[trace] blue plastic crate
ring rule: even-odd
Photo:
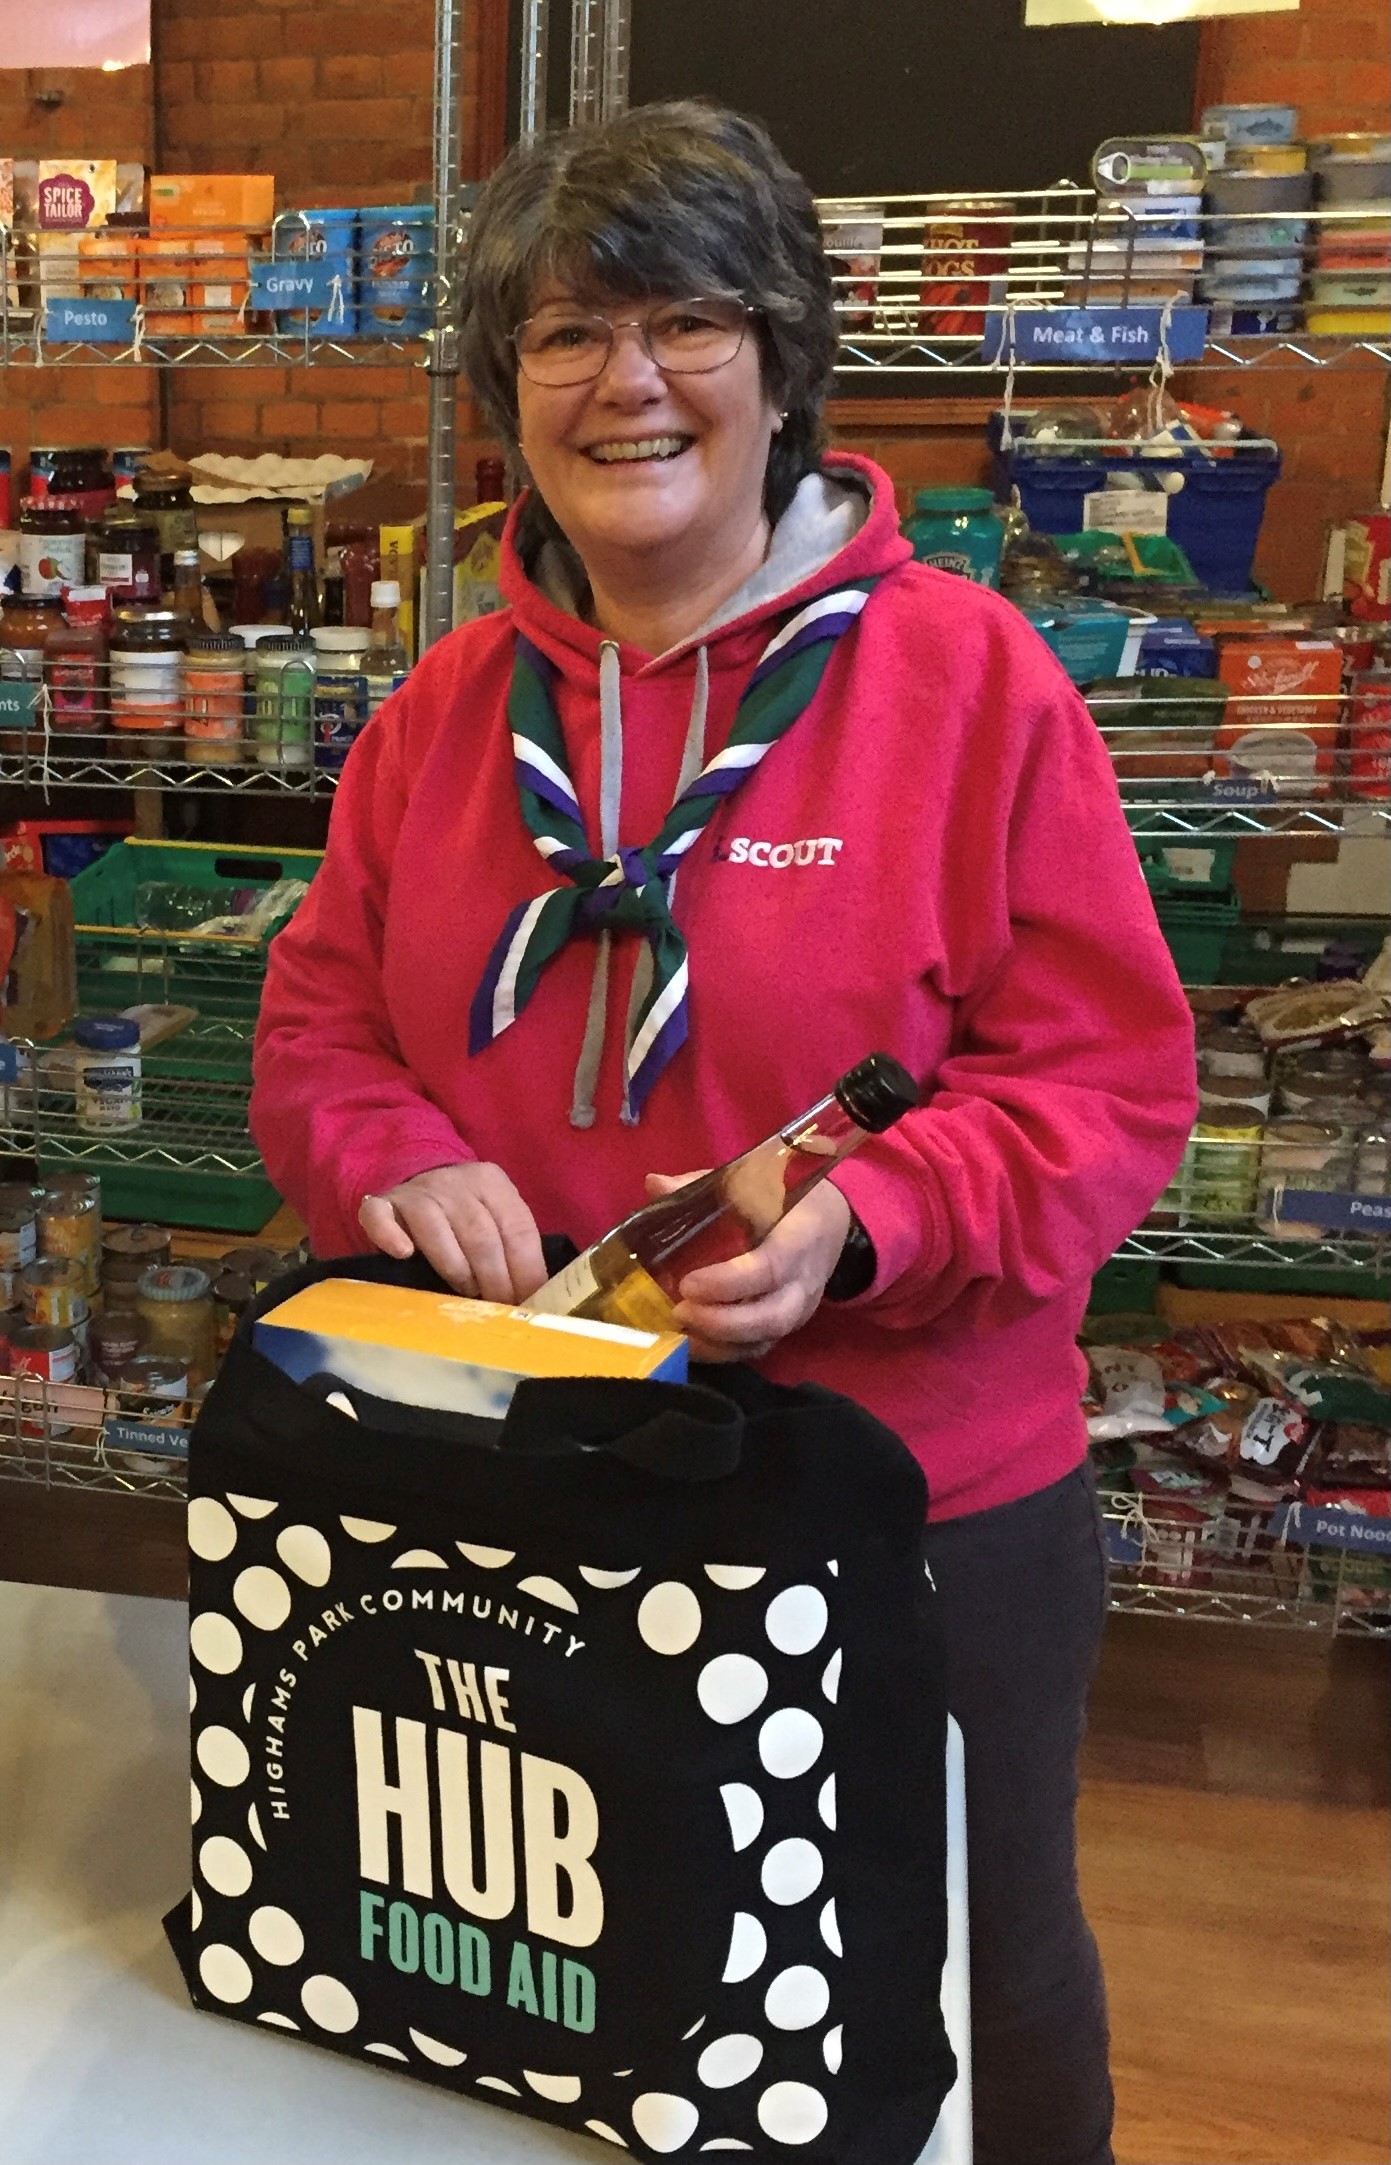
[[[1268,491],[1281,474],[1280,451],[1247,434],[1232,447],[1232,456],[1217,458],[1200,446],[1183,447],[1162,462],[1131,451],[1102,451],[1077,457],[1019,440],[1007,451],[1001,448],[1002,415],[996,412],[987,424],[997,498],[1008,500],[1011,487],[1018,487],[1022,509],[1033,528],[1051,534],[1077,534],[1085,529],[1085,497],[1104,486],[1108,472],[1129,471],[1152,479],[1162,472],[1181,472],[1185,486],[1169,499],[1167,533],[1183,549],[1203,586],[1214,593],[1233,594],[1248,592]]]

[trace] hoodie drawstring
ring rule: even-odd
[[[599,814],[601,852],[606,859],[616,857],[621,802],[622,752],[621,670],[617,643],[604,640],[599,656],[600,754]],[[571,1126],[587,1130],[596,1120],[595,1092],[607,1033],[608,977],[612,934],[600,932],[582,1040],[572,1087]],[[702,768],[709,696],[709,664],[707,647],[696,648],[693,699],[674,800],[678,799]],[[643,940],[635,964],[624,1034],[624,1090],[620,1119],[624,1125],[636,1125],[639,1117],[631,1103],[626,1062],[641,1009],[651,988],[654,967],[650,946]],[[666,888],[669,909],[674,901],[677,872],[673,870]]]

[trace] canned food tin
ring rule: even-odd
[[[213,1283],[215,1356],[220,1363],[229,1349],[240,1319],[255,1299],[257,1290],[251,1278],[232,1271],[223,1270]]]
[[[142,1327],[134,1309],[108,1309],[91,1320],[88,1342],[89,1354],[97,1380],[110,1382],[139,1355],[143,1339]]]
[[[102,1242],[100,1273],[102,1288],[107,1299],[133,1306],[139,1279],[147,1267],[168,1265],[171,1254],[171,1236],[165,1229],[146,1223],[117,1226],[106,1233]]]
[[[20,1271],[35,1260],[38,1249],[38,1227],[37,1214],[32,1203],[16,1202],[0,1208],[0,1270],[12,1272]]]
[[[78,1347],[73,1331],[63,1327],[27,1324],[12,1331],[9,1339],[11,1373],[57,1382],[68,1382],[76,1378],[78,1363]]]
[[[21,1275],[21,1296],[26,1316],[31,1324],[74,1330],[87,1322],[91,1311],[84,1289],[84,1276],[80,1263],[65,1259],[39,1260],[25,1268]]]
[[[260,1291],[286,1269],[286,1260],[278,1251],[266,1245],[249,1244],[229,1250],[221,1259],[221,1271],[250,1278],[256,1290]]]
[[[113,1379],[113,1386],[118,1391],[123,1410],[134,1411],[151,1401],[166,1403],[180,1402],[189,1395],[189,1376],[187,1368],[176,1360],[157,1354],[137,1354],[125,1362]]]
[[[39,1251],[43,1258],[70,1260],[79,1266],[82,1276],[82,1289],[89,1297],[98,1291],[100,1280],[101,1219],[99,1182],[85,1176],[57,1182],[45,1191],[38,1219]]]

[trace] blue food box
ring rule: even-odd
[[[1216,642],[1198,631],[1185,619],[1161,619],[1145,629],[1140,645],[1137,673],[1142,676],[1161,676],[1195,678],[1214,678],[1217,673]]]

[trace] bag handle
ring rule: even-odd
[[[580,1379],[527,1379],[517,1387],[502,1425],[499,1450],[514,1455],[565,1455],[598,1447],[636,1469],[679,1481],[703,1481],[727,1477],[740,1467],[745,1414],[731,1399],[708,1387],[638,1380]]]

